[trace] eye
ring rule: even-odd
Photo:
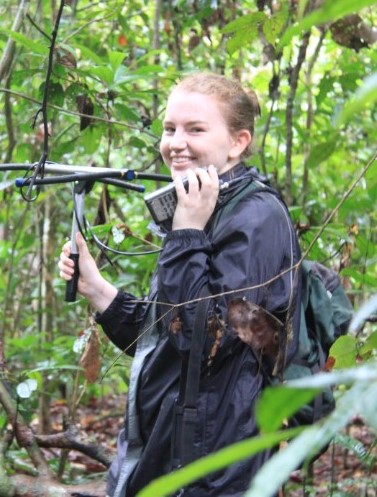
[[[193,133],[198,134],[203,132],[206,130],[202,127],[196,126],[192,128],[189,130]]]
[[[175,132],[175,128],[171,126],[167,125],[168,126],[164,126],[164,134],[173,134]]]

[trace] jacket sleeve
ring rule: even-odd
[[[252,302],[265,308],[280,318],[284,317],[297,289],[294,283],[294,271],[289,271],[300,258],[297,240],[286,207],[278,198],[266,192],[244,196],[230,213],[221,217],[214,230],[205,231],[187,230],[172,231],[166,238],[163,251],[158,266],[159,300],[174,304],[180,304],[197,299],[203,289],[207,284],[214,297],[212,306],[221,319],[226,319],[228,303],[235,298],[245,298]],[[196,302],[178,307],[182,324],[182,333],[173,336],[179,349],[186,350],[190,345],[190,338],[194,320]]]
[[[96,322],[101,325],[105,333],[116,346],[130,355],[134,355],[136,343],[140,328],[143,323],[148,305],[146,301],[136,298],[128,293],[119,291],[106,310],[102,313],[96,313]]]

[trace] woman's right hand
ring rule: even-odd
[[[184,188],[181,176],[175,175],[174,180],[178,201],[173,220],[173,230],[184,229],[194,229],[203,230],[214,211],[219,193],[219,180],[216,168],[211,164],[206,171],[202,168],[198,168],[194,171],[189,169],[186,171],[189,187],[188,191]]]
[[[109,305],[115,297],[117,293],[117,289],[103,278],[94,260],[89,251],[86,243],[81,233],[77,233],[76,240],[77,247],[79,254],[79,274],[77,291],[86,298],[95,309],[102,313]],[[63,246],[58,265],[60,272],[60,277],[69,282],[72,278],[74,273],[74,262],[70,259],[71,249],[71,242],[68,242]]]

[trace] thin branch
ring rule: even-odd
[[[2,57],[0,61],[0,81],[9,74],[9,71],[13,61],[14,56],[15,42],[13,39],[9,38],[5,47]],[[24,18],[29,7],[29,0],[21,0],[15,19],[12,26],[12,31],[17,32],[19,31],[22,25]]]
[[[168,4],[167,6],[173,27],[173,33],[174,39],[171,45],[171,49],[172,53],[176,55],[176,63],[178,71],[180,71],[183,69],[182,58],[182,41],[180,35],[180,26],[177,21],[178,17],[174,10],[173,3],[172,5],[172,0],[168,0]]]
[[[49,135],[48,126],[48,96],[53,66],[54,56],[54,50],[56,42],[60,21],[62,14],[64,6],[64,0],[61,0],[60,6],[52,35],[50,48],[49,53],[48,65],[46,74],[42,105],[43,121],[44,133],[43,152],[41,161],[45,161],[47,159],[49,150],[48,147],[48,139]]]
[[[292,195],[292,157],[293,135],[293,117],[294,101],[297,89],[299,76],[302,65],[305,59],[307,48],[309,43],[310,33],[305,33],[299,51],[296,65],[293,69],[289,79],[290,89],[287,100],[286,117],[286,170],[285,193],[285,199],[288,205],[292,205],[293,200]]]
[[[31,193],[33,189],[35,180],[41,171],[43,177],[43,169],[49,153],[49,140],[48,117],[48,101],[50,84],[53,67],[54,56],[54,52],[59,26],[65,3],[64,0],[61,0],[57,16],[52,34],[51,43],[49,51],[48,64],[43,95],[42,107],[37,113],[42,112],[43,120],[43,127],[44,133],[42,154],[31,178],[31,180],[26,193],[25,199],[31,200]]]
[[[51,44],[52,40],[51,36],[50,36],[42,30],[32,18],[28,13],[26,16],[29,21],[37,31],[43,35]]]
[[[267,171],[265,155],[265,146],[271,123],[273,115],[274,109],[275,104],[278,98],[279,87],[280,77],[280,64],[279,62],[278,71],[276,74],[273,65],[273,76],[270,82],[270,92],[271,104],[264,128],[262,137],[261,142],[260,150],[259,152],[263,175],[268,176]]]
[[[155,0],[155,10],[153,32],[153,48],[157,53],[154,57],[154,63],[159,66],[160,63],[160,57],[159,53],[160,45],[160,22],[162,7],[162,0]],[[153,98],[152,119],[156,119],[158,116],[159,101],[158,82],[158,77],[155,77],[153,81],[153,90],[154,88]],[[160,164],[158,161],[156,164],[155,170],[158,174],[160,171]]]
[[[10,162],[13,154],[13,151],[16,145],[16,141],[13,124],[11,104],[10,93],[5,93],[4,104],[4,110],[6,126],[8,138],[8,144],[7,151],[5,157],[5,161],[6,163]],[[10,77],[8,76],[5,83],[8,90],[10,86]]]
[[[95,18],[85,23],[68,35],[62,41],[63,44],[68,42],[67,41],[71,38],[73,38],[79,33],[87,27],[97,22],[102,22],[113,17],[114,13],[114,12],[109,13],[109,14],[102,17]],[[92,4],[91,9],[93,6]]]
[[[11,297],[12,294],[11,287],[13,283],[13,276],[15,269],[14,259],[17,250],[17,246],[21,236],[22,228],[24,225],[24,220],[27,214],[28,210],[27,206],[25,206],[19,218],[17,225],[17,229],[14,229],[12,239],[7,240],[10,244],[10,248],[8,254],[8,259],[7,263],[8,269],[6,273],[6,280],[5,278],[6,287],[4,290],[4,298],[2,304],[3,309],[2,318],[0,321],[0,372],[5,369],[4,344],[5,332],[7,329],[7,320],[8,312],[11,308],[14,309],[14,303]]]
[[[365,175],[370,168],[375,162],[377,158],[377,148],[372,156],[365,166],[362,169],[350,186],[346,191],[341,198],[338,203],[331,212],[312,241],[309,246],[303,254],[300,263],[305,259],[312,249],[330,222],[343,204],[348,198],[356,187],[360,181]]]
[[[160,48],[160,21],[162,6],[162,0],[155,0],[155,10],[153,28],[153,50],[158,51]],[[155,90],[153,96],[153,108],[152,115],[154,120],[158,115],[158,78],[156,77],[153,81],[153,89]],[[158,53],[154,56],[154,62],[157,66],[160,62],[160,57]]]
[[[322,29],[321,35],[319,39],[312,57],[309,62],[307,71],[306,72],[306,83],[308,99],[308,107],[306,123],[307,134],[307,138],[304,144],[304,167],[302,187],[302,205],[305,205],[305,202],[308,191],[309,173],[308,163],[307,161],[309,153],[310,148],[309,139],[310,137],[313,119],[313,103],[312,80],[312,72],[315,64],[319,56],[320,52],[324,39],[326,35],[326,30]]]

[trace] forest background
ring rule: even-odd
[[[72,220],[72,184],[64,183],[33,189],[15,187],[15,178],[33,173],[17,170],[16,165],[52,163],[103,167],[167,174],[157,150],[166,95],[178,77],[195,70],[210,70],[238,78],[246,88],[254,88],[260,101],[261,115],[257,122],[253,156],[248,163],[259,168],[282,193],[290,209],[303,249],[310,259],[321,261],[338,271],[357,312],[349,333],[332,351],[335,362],[332,372],[306,383],[303,393],[327,384],[337,385],[340,405],[325,423],[304,431],[291,442],[280,460],[272,461],[251,485],[250,494],[268,497],[312,451],[324,446],[332,439],[355,453],[367,469],[353,494],[346,493],[338,482],[332,481],[331,495],[376,495],[375,490],[377,382],[375,313],[377,306],[376,212],[377,190],[376,160],[377,144],[377,3],[370,0],[213,0],[51,1],[4,0],[0,7],[0,137],[0,268],[0,496],[23,495],[72,495],[73,491],[100,495],[104,472],[112,456],[116,432],[123,416],[130,360],[115,350],[94,325],[91,309],[80,299],[73,303],[64,302],[65,286],[58,276],[57,263],[62,244],[70,236]],[[85,196],[85,213],[91,233],[114,250],[105,256],[90,240],[91,247],[104,274],[118,287],[144,296],[158,254],[139,255],[156,249],[162,243],[147,230],[150,220],[141,192],[96,182]],[[280,419],[265,420],[264,436],[243,446],[159,484],[142,495],[164,495],[205,471],[213,470],[280,440]],[[358,416],[371,433],[367,446],[343,431]],[[87,429],[89,409],[102,419],[99,429]],[[267,412],[280,412],[278,395],[267,398]],[[147,179],[140,182],[148,193],[163,185]],[[76,464],[72,453],[86,454],[85,464]],[[104,433],[104,418],[110,431]],[[310,495],[320,495],[313,486]],[[280,474],[281,481],[270,476]]]

